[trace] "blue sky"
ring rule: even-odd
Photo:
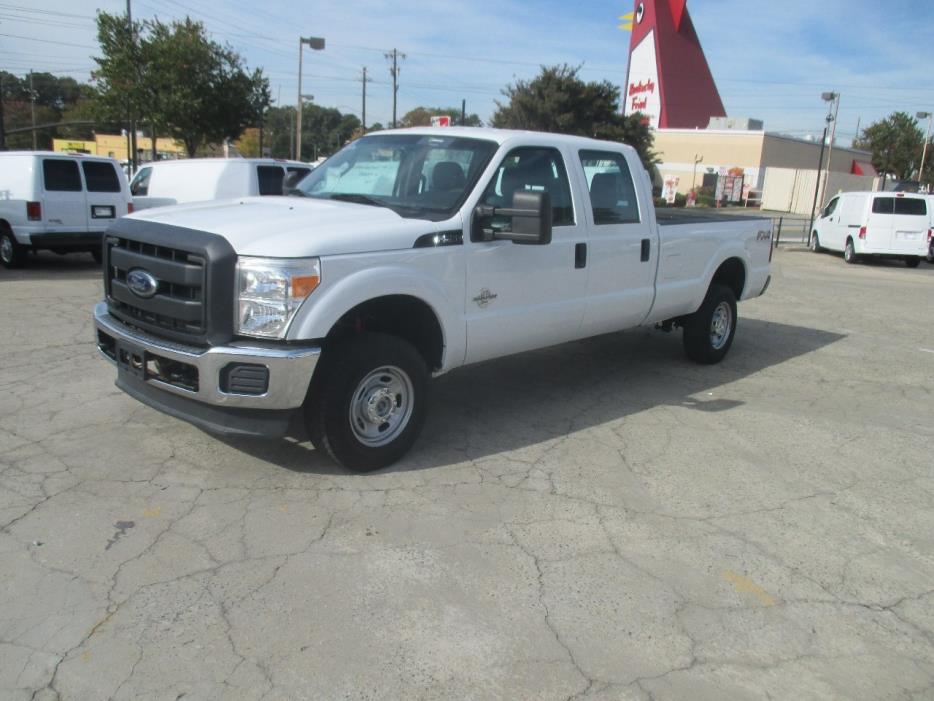
[[[503,87],[517,79],[533,78],[541,64],[583,64],[582,77],[621,85],[625,81],[629,34],[617,29],[617,16],[632,10],[631,0],[581,2],[486,0],[387,3],[376,0],[309,1],[189,0],[133,0],[134,17],[169,20],[187,15],[203,21],[215,40],[229,43],[243,55],[250,67],[264,67],[276,98],[295,104],[298,35],[326,37],[326,51],[305,53],[305,94],[313,94],[317,103],[360,115],[361,72],[364,65],[374,81],[368,85],[367,122],[391,121],[391,80],[384,52],[394,48],[406,54],[399,80],[399,115],[416,106],[458,105],[466,98],[468,110],[488,120]],[[842,94],[837,136],[846,142],[855,134],[858,120],[863,126],[894,111],[934,111],[934,74],[927,51],[934,22],[934,3],[929,0],[891,0],[885,3],[856,0],[687,0],[690,11],[729,115],[763,118],[767,130],[802,135],[819,132],[825,112],[819,93],[832,89]],[[96,51],[93,18],[97,8],[122,13],[126,2],[67,0],[0,0],[0,67],[20,75],[32,68],[88,78]]]

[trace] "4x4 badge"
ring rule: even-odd
[[[477,303],[479,307],[484,308],[492,301],[496,299],[498,295],[491,292],[488,288],[483,288],[481,291],[479,296],[473,298],[473,301]]]

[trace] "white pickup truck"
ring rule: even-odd
[[[374,470],[400,459],[415,442],[427,414],[429,378],[467,364],[640,325],[681,326],[686,354],[700,363],[718,363],[731,347],[737,321],[736,302],[762,295],[770,281],[771,221],[749,217],[655,214],[650,181],[634,149],[621,144],[553,134],[473,128],[424,128],[379,132],[354,141],[307,176],[292,197],[260,197],[168,207],[123,218],[112,225],[103,243],[105,299],[95,307],[96,340],[101,353],[117,366],[117,386],[144,403],[212,431],[230,435],[282,436],[300,410],[313,444],[349,470]]]

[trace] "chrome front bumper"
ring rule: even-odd
[[[187,346],[156,338],[136,329],[131,329],[110,314],[105,302],[100,302],[94,308],[95,341],[101,354],[123,373],[129,374],[137,385],[152,388],[216,407],[243,409],[290,410],[302,405],[321,352],[320,347],[263,347],[240,343],[220,347],[202,348]],[[264,366],[268,372],[268,385],[262,394],[241,394],[223,391],[222,374],[228,367],[237,365]],[[165,380],[148,371],[150,362],[164,359],[196,369],[197,389],[193,390]],[[127,356],[122,363],[118,356],[121,351]]]

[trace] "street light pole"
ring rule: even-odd
[[[824,180],[824,199],[826,200],[827,189],[829,185],[829,179],[832,166],[832,157],[836,126],[840,100],[840,93],[836,93],[830,92],[831,100],[835,102],[834,108],[833,119],[831,123],[830,138],[828,146],[828,157],[826,169],[826,174]],[[827,93],[821,96],[826,99]]]
[[[295,142],[295,147],[294,160],[301,160],[301,135],[303,94],[302,87],[302,68],[303,46],[307,45],[314,50],[323,50],[325,47],[325,39],[320,37],[299,37],[299,44],[298,83],[296,115]]]
[[[931,112],[918,112],[916,116],[919,119],[928,119],[928,126],[926,135],[924,140],[921,164],[919,170],[919,174],[918,178],[919,182],[919,190],[922,186],[923,178],[923,171],[926,160],[926,154],[931,133],[932,121],[934,117]]]
[[[823,171],[823,156],[826,144],[829,125],[837,118],[829,110],[825,120],[825,125],[822,133],[818,167],[811,213],[808,230],[808,244],[810,245],[813,234],[813,228]],[[826,102],[831,102],[837,100],[839,94],[832,92],[824,92],[821,97]]]

